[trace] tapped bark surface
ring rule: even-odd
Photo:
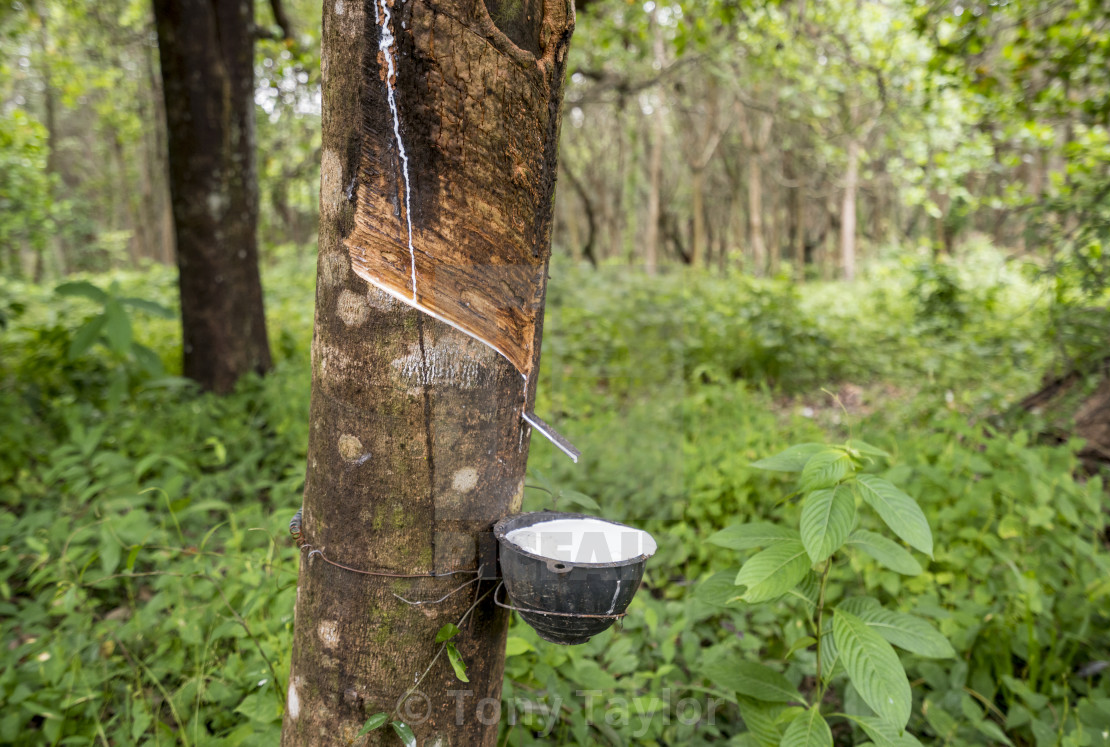
[[[465,584],[477,569],[477,534],[521,506],[530,433],[520,416],[533,387],[525,388],[520,369],[537,366],[550,232],[565,54],[573,24],[573,8],[563,0],[534,2],[325,0],[322,37],[323,129],[320,237],[317,279],[310,436],[302,534],[313,551],[303,551],[297,596],[294,643],[282,745],[398,744],[390,726],[356,739],[363,722],[380,711],[411,726],[420,745],[495,745],[508,616],[491,601],[492,583]],[[481,268],[508,266],[512,297],[533,315],[532,335],[515,360],[470,335],[411,304],[412,254],[416,255],[418,299],[422,279],[441,304],[455,303],[454,293],[486,292],[506,277]],[[456,623],[473,607],[456,641],[467,666],[468,683],[459,682],[434,638],[443,624]],[[326,562],[399,576],[465,571],[460,575],[415,578],[357,574]],[[492,330],[513,341],[527,329],[493,325]],[[459,589],[440,603],[415,606],[406,602],[434,600]]]
[[[256,240],[258,206],[254,151],[253,1],[154,0],[167,123],[170,185],[176,241],[183,328],[184,373],[210,391],[229,392],[240,376],[252,371],[262,373],[271,365],[264,315]]]

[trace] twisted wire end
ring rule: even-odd
[[[306,541],[302,532],[302,528],[303,506],[296,511],[296,512],[290,521],[289,526],[289,532],[298,548],[304,548]]]

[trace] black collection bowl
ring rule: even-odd
[[[564,519],[583,519],[601,522],[632,531],[642,531],[619,523],[588,515],[550,511],[541,511],[505,517],[494,526],[494,535],[500,545],[500,562],[502,577],[513,605],[522,617],[546,641],[568,645],[585,643],[593,636],[609,628],[627,609],[640,585],[649,553],[611,562],[581,562],[555,559],[531,552],[507,539],[509,532],[537,524]]]

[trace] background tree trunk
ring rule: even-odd
[[[645,222],[644,245],[644,268],[648,274],[656,274],[660,247],[661,201],[663,161],[663,150],[665,146],[665,122],[666,114],[663,102],[663,96],[659,96],[651,115],[651,124],[649,138],[649,189]],[[662,29],[657,20],[657,9],[651,11],[651,21],[653,37],[653,58],[658,69],[663,69],[665,65],[665,42]]]
[[[847,144],[847,163],[841,212],[840,253],[843,278],[850,281],[854,279],[856,271],[856,217],[859,174],[860,144],[854,137]]]
[[[184,373],[207,389],[227,393],[243,373],[268,371],[271,361],[265,326],[256,237],[258,202],[254,155],[253,1],[154,0],[168,130],[168,150],[184,336]]]
[[[748,180],[748,240],[752,262],[752,273],[757,276],[763,276],[768,268],[768,253],[764,236],[763,209],[762,160],[764,151],[770,137],[773,120],[769,114],[752,111],[738,101],[736,108],[740,120],[742,141],[747,152],[746,160]],[[759,121],[753,122],[753,118]]]
[[[471,584],[438,604],[413,606],[402,600],[437,600],[472,578],[477,568],[476,535],[521,506],[530,433],[521,420],[522,374],[491,348],[367,283],[354,273],[348,247],[356,236],[370,237],[407,258],[407,211],[411,209],[413,252],[432,257],[441,241],[467,248],[512,232],[535,237],[532,250],[544,263],[548,260],[565,51],[573,24],[572,7],[557,0],[503,4],[445,0],[432,4],[396,2],[393,6],[325,3],[322,36],[323,109],[321,209],[309,446],[303,524],[305,541],[325,555],[303,554],[298,586],[293,655],[282,743],[286,745],[350,745],[366,718],[381,711],[412,726],[419,744],[494,745],[497,737],[507,616],[491,599],[492,583]],[[469,685],[457,680],[434,638],[442,625],[457,622],[474,606],[456,640],[468,667]],[[520,158],[516,165],[475,158],[480,151]],[[362,575],[330,565],[329,561],[396,576]],[[535,143],[535,153],[510,153],[509,141]],[[369,744],[397,742],[388,729],[371,734]],[[482,92],[450,106],[450,98],[476,85]],[[516,194],[533,195],[528,211],[509,199]],[[386,228],[367,232],[370,219]]]
[[[806,236],[805,215],[803,210],[802,193],[802,180],[795,164],[795,155],[792,147],[783,151],[783,169],[784,177],[787,183],[788,197],[788,237],[791,248],[791,254],[794,267],[795,282],[802,283],[806,278],[805,240]]]

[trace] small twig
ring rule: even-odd
[[[172,716],[180,731],[180,738],[185,747],[189,747],[187,732],[170,695],[160,681],[143,661],[134,657],[118,637],[113,632],[108,633],[119,647],[129,661],[136,665],[147,675],[154,685],[161,693],[170,710]]]
[[[458,587],[436,600],[423,600],[415,601],[407,599],[393,592],[393,596],[404,603],[415,606],[430,604],[436,604],[440,603],[468,586],[481,580],[479,576],[467,581]]]
[[[1004,722],[1006,718],[1006,716],[997,706],[984,696],[971,688],[965,686],[961,689],[980,701],[992,712],[1000,719]]]
[[[282,704],[286,706],[286,699],[277,674],[273,664],[247,622],[232,605],[219,584],[212,578],[205,574],[204,577],[214,585],[225,604],[255,645],[260,655],[266,663],[270,671],[274,690]]]
[[[309,549],[308,557],[318,556],[326,563],[357,574],[398,578],[436,578],[464,574],[478,574],[478,570],[458,570],[439,573],[428,573],[408,574],[379,571],[371,571],[361,570],[338,563],[327,558],[322,551],[314,548],[306,543],[301,550]]]
[[[440,647],[430,663],[416,681],[413,686],[406,691],[398,700],[391,713],[388,720],[393,720],[401,706],[405,703],[410,695],[418,689],[420,685],[427,676],[435,664],[446,649],[447,644],[445,641]],[[473,604],[467,609],[456,624],[459,629],[464,624],[467,618],[479,604],[483,600],[493,592],[497,587],[477,597]]]
[[[831,568],[831,557],[826,560],[825,567],[822,573],[817,609],[816,636],[816,684],[818,691],[815,705],[819,706],[823,699],[825,689],[822,680],[822,672],[821,643],[823,635],[823,621],[826,586]]]

